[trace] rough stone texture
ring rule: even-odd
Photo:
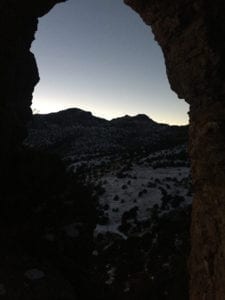
[[[190,153],[192,161],[192,172],[195,191],[195,197],[193,206],[191,236],[192,242],[192,248],[189,262],[190,278],[190,298],[198,300],[205,299],[225,299],[225,161],[225,86],[224,82],[225,72],[225,42],[224,38],[225,28],[224,10],[225,6],[224,1],[178,0],[173,1],[169,0],[126,0],[125,2],[138,12],[146,23],[151,26],[154,34],[164,53],[168,77],[172,88],[180,98],[184,98],[190,105]]]
[[[33,55],[30,51],[31,44],[34,39],[34,35],[37,29],[38,21],[38,17],[42,16],[46,13],[58,2],[63,2],[63,0],[50,0],[46,1],[42,0],[33,0],[35,1],[25,0],[20,1],[14,0],[0,0],[0,37],[1,41],[0,58],[1,100],[0,103],[0,134],[1,138],[0,157],[0,175],[5,176],[8,169],[8,166],[14,152],[18,147],[26,135],[26,131],[25,127],[26,123],[31,116],[31,111],[30,107],[32,99],[32,92],[39,79],[38,72],[35,59]]]
[[[225,299],[225,186],[225,142],[225,86],[224,82],[225,68],[225,41],[224,37],[225,29],[224,12],[225,4],[223,0],[125,0],[125,2],[138,12],[146,23],[151,26],[156,38],[164,53],[168,76],[172,88],[180,98],[184,98],[190,105],[190,151],[192,162],[193,179],[196,192],[193,206],[192,229],[192,250],[189,264],[190,268],[190,299]],[[0,130],[1,140],[0,155],[1,175],[5,173],[5,168],[26,134],[25,125],[31,114],[30,108],[33,89],[39,78],[35,60],[29,49],[33,40],[39,17],[45,14],[57,3],[64,0],[0,0],[0,34],[1,38],[0,61],[1,94],[0,111]]]

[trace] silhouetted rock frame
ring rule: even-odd
[[[189,262],[190,284],[190,299],[202,300],[200,299],[225,299],[225,79],[225,20],[224,16],[225,4],[224,0],[125,0],[124,2],[138,12],[146,24],[152,27],[155,38],[163,50],[169,81],[172,89],[177,93],[178,97],[186,100],[190,105],[190,139],[189,146],[192,163],[192,174],[195,193],[193,205],[191,234],[192,248]],[[26,125],[32,114],[30,109],[33,90],[39,79],[35,58],[30,49],[38,24],[38,18],[44,16],[56,4],[64,0],[0,0],[0,28],[1,38],[0,61],[1,94],[0,111],[0,132],[1,136],[0,159],[1,166],[0,175],[5,177],[12,157],[19,148],[26,134]]]

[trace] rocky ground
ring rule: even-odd
[[[1,202],[0,219],[1,254],[0,269],[0,299],[15,300],[81,300],[85,299],[100,300],[135,300],[188,299],[187,284],[187,259],[189,252],[189,228],[192,193],[189,165],[186,142],[187,128],[158,124],[144,115],[133,117],[126,116],[109,122],[95,117],[90,113],[74,109],[35,118],[24,147],[10,163],[7,174],[0,179],[2,184],[0,191]]]
[[[95,192],[98,196],[97,222],[94,232],[93,267],[97,275],[100,295],[98,299],[139,299],[187,299],[187,289],[186,262],[189,246],[189,222],[192,193],[189,163],[187,158],[186,145],[151,153],[133,153],[122,156],[106,157],[99,159],[92,159],[71,164],[70,169],[79,174],[88,174],[86,180],[95,184]]]

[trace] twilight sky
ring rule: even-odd
[[[154,39],[150,28],[145,25],[139,16],[124,4],[122,0],[70,0],[66,3],[57,5],[50,13],[40,20],[39,27],[32,49],[36,56],[40,74],[41,80],[34,92],[33,107],[41,113],[53,112],[71,107],[75,107],[90,111],[95,115],[109,119],[127,114],[132,115],[144,113],[156,121],[171,124],[188,124],[188,105],[177,97],[170,89],[166,75],[163,56],[161,50]]]

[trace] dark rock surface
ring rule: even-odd
[[[4,287],[4,299],[15,300],[19,299],[34,300],[74,300],[82,294],[84,299],[89,298],[90,289],[85,288],[91,284],[92,280],[90,270],[90,259],[93,247],[93,233],[96,222],[96,210],[95,199],[92,195],[92,190],[80,183],[74,174],[66,172],[65,168],[61,160],[56,156],[37,151],[23,150],[13,161],[13,173],[1,181],[0,228],[1,247],[0,252],[1,259],[0,266],[0,288]],[[0,290],[0,299],[2,294]]]
[[[193,208],[191,236],[192,234],[192,248],[190,262],[190,299],[224,299],[225,291],[225,271],[224,267],[225,255],[225,190],[224,186],[225,178],[225,101],[225,88],[224,84],[225,70],[225,42],[224,38],[225,28],[224,14],[225,4],[222,0],[207,1],[199,0],[166,0],[162,1],[154,0],[124,0],[138,12],[146,23],[151,26],[156,38],[163,50],[171,87],[177,93],[180,98],[184,98],[191,105],[190,116],[190,150],[192,162],[192,170],[195,189],[195,198]],[[35,60],[29,49],[37,28],[38,18],[48,12],[60,0],[20,0],[0,0],[1,30],[0,28],[1,40],[0,60],[1,68],[0,74],[1,86],[0,122],[1,146],[0,152],[1,177],[5,176],[6,170],[10,170],[9,164],[15,151],[20,145],[26,134],[25,125],[31,114],[30,107],[33,89],[39,78]]]
[[[1,39],[0,62],[1,68],[0,72],[1,84],[0,123],[1,146],[0,153],[0,164],[1,166],[0,175],[4,176],[8,169],[10,161],[15,152],[21,144],[26,135],[26,130],[25,126],[31,115],[31,108],[32,94],[34,87],[39,80],[38,70],[34,56],[30,51],[31,44],[34,38],[38,23],[38,18],[45,14],[57,3],[62,1],[56,0],[40,1],[36,0],[34,1],[24,0],[20,1],[12,0],[0,0],[0,31]]]
[[[141,0],[125,0],[125,2],[138,12],[146,23],[151,26],[156,39],[162,48],[165,58],[168,77],[172,88],[180,98],[184,98],[190,105],[190,152],[192,163],[192,173],[195,190],[195,197],[193,206],[191,235],[192,247],[189,263],[190,273],[190,299],[225,299],[225,273],[224,269],[225,253],[225,223],[224,219],[225,211],[225,190],[224,186],[225,178],[225,103],[224,99],[225,93],[224,87],[225,67],[225,43],[224,36],[225,28],[224,13],[225,3],[219,0],[215,1],[189,1],[179,0],[173,1]]]

